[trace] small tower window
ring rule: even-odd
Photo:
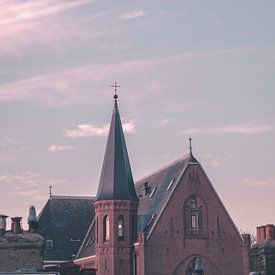
[[[124,219],[122,215],[120,215],[118,219],[118,225],[117,223],[118,229],[117,227],[118,231],[118,239],[119,241],[124,240]]]
[[[104,217],[103,224],[103,237],[104,241],[109,241],[110,239],[110,221],[108,216],[107,215]]]

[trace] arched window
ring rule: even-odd
[[[96,219],[96,241],[98,244],[98,216]]]
[[[184,209],[184,222],[185,236],[189,238],[191,238],[202,237],[203,233],[203,207],[196,197],[192,196],[185,204]]]
[[[117,232],[118,238],[119,241],[124,240],[124,219],[122,215],[121,214],[118,218],[117,228]]]
[[[190,202],[190,208],[193,209],[197,209],[197,201],[195,197],[192,197],[191,201]]]
[[[132,236],[132,242],[135,242],[137,239],[137,220],[136,215],[132,215],[131,219],[133,220],[131,222],[132,228],[131,232]]]
[[[103,224],[103,240],[105,241],[109,241],[110,239],[110,221],[108,216],[107,215],[104,217]]]

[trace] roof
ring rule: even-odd
[[[53,247],[51,248],[45,245],[44,252],[44,261],[53,261],[58,260],[60,261],[73,259],[77,253],[88,229],[94,217],[95,213],[93,205],[94,197],[60,196],[51,196],[39,215],[38,220],[39,227],[38,232],[44,237],[45,241],[49,240],[53,240]]]
[[[127,149],[122,127],[120,116],[117,103],[117,99],[115,98],[114,106],[113,111],[109,133],[107,143],[101,174],[96,200],[138,200],[135,190],[133,180]]]
[[[135,185],[137,193],[139,197],[139,205],[138,214],[139,218],[138,225],[139,226],[138,230],[143,231],[148,230],[154,223],[157,218],[160,214],[163,208],[169,200],[171,193],[181,176],[185,168],[189,162],[189,156],[185,156],[173,162],[172,162],[156,171],[141,179],[137,181]],[[149,185],[147,186],[151,189],[147,189],[149,194],[145,195],[145,187],[143,187]]]
[[[95,255],[95,218],[94,218],[88,230],[80,248],[78,253],[76,257],[78,259],[88,257],[92,255]]]

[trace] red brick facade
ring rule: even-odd
[[[96,222],[96,232],[98,232],[96,239],[96,248],[97,266],[98,274],[118,274],[125,275],[132,274],[133,239],[135,239],[136,229],[132,229],[136,226],[138,203],[133,201],[114,200],[112,201],[109,200],[105,201],[99,201],[95,202]],[[106,219],[110,220],[106,224]],[[118,223],[120,219],[121,223]]]
[[[142,253],[138,255],[144,258],[145,264],[142,259],[138,261],[139,265],[137,274],[165,275],[170,274],[188,274],[187,270],[192,260],[197,257],[201,258],[204,269],[204,274],[215,275],[248,274],[247,266],[245,271],[243,266],[244,262],[243,255],[244,246],[243,241],[231,219],[199,164],[190,164],[175,189],[168,203],[164,208],[162,213],[158,220],[156,225],[145,239],[142,239],[139,247]],[[189,234],[189,228],[186,228],[186,212],[184,208],[191,196],[197,199],[197,203],[203,207],[202,228],[202,233],[196,232],[200,230],[194,229],[193,236]],[[189,181],[189,173],[194,172],[198,175],[197,181]],[[144,246],[145,252],[142,251]]]

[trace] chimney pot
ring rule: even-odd
[[[275,226],[273,224],[269,224],[267,225],[266,226],[266,240],[274,240],[275,238]]]
[[[22,217],[13,217],[11,218],[12,222],[11,226],[11,230],[14,234],[18,234],[22,232],[22,228],[21,223]]]

